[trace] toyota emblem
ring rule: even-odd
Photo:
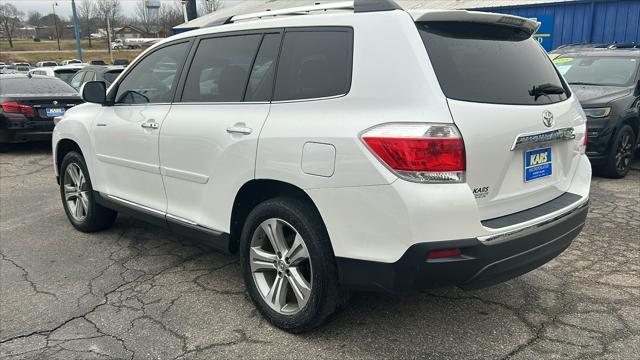
[[[58,103],[58,101],[54,100],[53,103],[53,105],[57,105]]]
[[[543,123],[546,127],[550,127],[549,128],[554,126],[554,116],[550,111],[546,110],[542,113]]]

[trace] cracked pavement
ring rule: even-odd
[[[593,359],[635,359],[640,353],[640,160],[636,160],[633,171],[623,180],[593,179],[590,215],[583,231],[567,251],[543,267],[511,281],[489,288],[467,293],[453,287],[400,296],[359,293],[326,326],[304,335],[291,335],[274,328],[259,315],[245,293],[237,257],[226,255],[131,218],[120,216],[112,229],[101,233],[85,234],[75,231],[64,216],[47,146],[25,145],[0,156],[0,359],[122,359],[311,358],[344,359],[354,358]]]

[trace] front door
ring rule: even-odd
[[[128,201],[162,213],[166,210],[166,197],[160,172],[158,147],[159,133],[164,120],[170,109],[179,74],[190,46],[190,42],[183,42],[162,47],[149,54],[135,65],[111,91],[115,91],[114,106],[104,106],[92,125],[96,169],[102,181],[97,190],[118,199]]]

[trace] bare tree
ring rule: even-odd
[[[16,29],[19,25],[21,21],[20,18],[22,17],[23,13],[17,10],[15,6],[9,3],[5,4],[0,4],[0,30],[4,33],[8,40],[11,48],[13,47],[13,39]]]
[[[42,24],[48,26],[50,30],[49,34],[51,37],[56,39],[65,37],[64,36],[66,22],[62,18],[56,14],[51,13],[46,15],[41,18]]]
[[[78,12],[78,16],[79,24],[81,30],[81,34],[85,34],[89,41],[89,47],[92,47],[92,39],[91,34],[96,30],[97,26],[97,21],[96,17],[98,14],[98,10],[96,5],[93,0],[81,0],[77,8]]]
[[[138,0],[136,8],[136,14],[138,22],[144,31],[145,32],[145,36],[149,36],[153,31],[158,21],[157,17],[152,15],[153,13],[149,11],[146,6],[146,0]]]
[[[216,11],[224,6],[224,0],[199,0],[199,11],[200,15],[208,14]]]
[[[42,17],[43,17],[42,13],[41,13],[37,11],[30,11],[27,16],[27,23],[35,27],[43,25],[42,24]]]
[[[159,22],[161,29],[162,35],[166,37],[171,35],[171,29],[175,26],[180,24],[184,22],[181,4],[179,0],[175,0],[171,2],[162,2],[159,13]]]
[[[111,49],[111,31],[110,27],[115,25],[116,21],[120,14],[120,0],[102,0],[97,3],[97,11],[98,15],[101,19],[107,31],[107,43],[109,49]]]

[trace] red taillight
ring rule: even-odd
[[[33,107],[15,102],[5,102],[0,104],[0,105],[5,113],[20,113],[26,116],[27,117],[34,117],[34,111]]]
[[[428,251],[427,258],[430,259],[436,259],[452,257],[456,257],[461,255],[461,250],[458,248],[451,248],[453,249],[449,249],[433,250],[429,252]]]
[[[446,124],[435,124],[416,123],[412,124],[386,124],[375,127],[362,134],[362,140],[377,157],[398,175],[407,180],[418,182],[461,182],[466,168],[464,142],[457,129],[454,125]]]
[[[456,171],[465,171],[465,162],[464,145],[461,138],[450,139],[448,138],[395,138],[373,137],[363,137],[364,141],[373,151],[377,155],[390,167],[395,170],[410,171],[435,171],[439,172]]]

